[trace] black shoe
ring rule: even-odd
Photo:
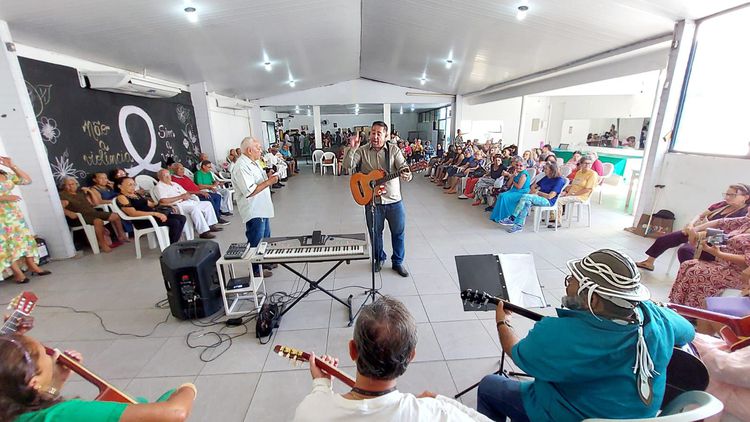
[[[393,268],[393,270],[397,272],[400,276],[404,277],[408,277],[409,275],[408,271],[401,265],[399,264],[394,264],[392,268]]]
[[[288,181],[288,177],[286,178],[280,179],[280,182],[286,182]]]
[[[224,216],[232,216],[235,215],[231,212],[222,212],[221,215]]]
[[[374,264],[374,268],[373,269],[376,273],[381,271],[382,267],[382,261],[378,261]]]
[[[274,191],[269,192],[271,193],[271,195],[275,194],[277,192]]]
[[[489,206],[485,208],[484,211],[486,212],[490,212],[492,211],[494,207],[493,206]]]
[[[215,237],[216,236],[209,232],[205,232],[201,234],[198,236],[202,239],[214,239]]]
[[[226,225],[230,224],[230,222],[222,218],[218,218],[217,223],[219,225]]]
[[[217,226],[217,225],[213,225],[209,227],[209,231],[212,232],[219,232],[223,230],[223,228]]]
[[[283,187],[285,185],[283,185],[279,183],[276,183],[272,185],[272,188],[274,188],[278,189]]]

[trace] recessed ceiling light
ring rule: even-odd
[[[265,70],[270,72],[272,69],[272,63],[270,61],[266,61],[264,64],[264,66]]]
[[[290,87],[294,88],[296,85],[296,81],[292,79],[288,82]]]
[[[519,20],[524,20],[527,14],[528,8],[529,10],[528,6],[524,5],[522,5],[517,8],[518,10],[516,17]]]
[[[184,8],[184,12],[187,14],[187,18],[190,22],[194,23],[198,22],[198,17],[197,10],[195,7],[189,6]]]
[[[423,76],[420,80],[420,84],[422,85],[426,85],[425,84],[427,80],[426,77]]]
[[[452,67],[453,63],[454,63],[452,59],[447,59],[446,62],[446,68],[449,69]]]

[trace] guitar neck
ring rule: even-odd
[[[83,366],[78,361],[63,353],[50,348],[46,348],[48,354],[53,356],[55,352],[59,352],[57,362],[68,368],[75,373],[98,388],[102,397],[106,391],[106,401],[113,401],[136,404],[137,402]]]
[[[509,302],[499,298],[495,297],[491,297],[487,299],[491,303],[497,305],[501,302],[503,303],[503,308],[535,321],[540,321],[545,315],[540,314],[519,306],[513,304]]]
[[[14,310],[14,311],[0,328],[0,335],[6,335],[14,333],[17,331],[20,320],[25,316],[27,316],[18,310]]]
[[[330,365],[317,357],[315,357],[315,362],[317,367],[330,375],[335,377],[341,381],[349,387],[353,387],[355,384],[355,380],[348,375],[341,371],[337,368]],[[308,352],[304,352],[302,357],[307,361],[309,361],[310,356]]]
[[[694,318],[717,322],[728,326],[737,336],[750,336],[750,316],[742,318],[718,313],[703,309],[700,309],[673,303],[667,303],[666,306],[681,315]]]

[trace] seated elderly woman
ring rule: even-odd
[[[578,163],[582,157],[582,155],[580,151],[574,151],[571,158],[565,163],[565,165],[574,169],[578,166]]]
[[[710,205],[707,209],[692,220],[681,231],[677,231],[658,237],[646,252],[648,258],[637,263],[638,267],[650,271],[654,269],[655,260],[666,251],[672,248],[679,247],[677,254],[680,264],[693,258],[695,253],[695,247],[688,242],[691,239],[695,239],[697,233],[694,228],[707,222],[725,218],[743,217],[747,214],[750,203],[750,184],[737,183],[729,186],[723,195],[726,200]],[[713,260],[713,256],[704,252],[700,255],[702,260]]]
[[[715,261],[708,261],[697,259],[692,259],[682,263],[669,295],[670,301],[676,303],[694,307],[705,307],[705,298],[718,295],[726,288],[741,289],[746,286],[741,273],[747,269],[750,263],[750,217],[746,217],[718,219],[695,227],[696,232],[704,231],[709,228],[716,228],[726,232],[728,239],[725,245],[710,245],[706,239],[701,242],[702,251],[714,256]]]
[[[512,214],[519,201],[523,195],[529,192],[531,178],[525,167],[523,160],[519,157],[515,157],[513,161],[513,167],[515,171],[512,182],[511,188],[507,191],[499,195],[495,204],[490,218],[492,221],[499,222]]]
[[[463,151],[459,152],[457,150],[452,160],[446,162],[438,167],[434,178],[433,182],[440,186],[444,185],[444,181],[447,177],[446,174],[448,170],[455,166],[458,166],[462,164],[466,158]],[[447,155],[450,156],[450,154]]]
[[[506,169],[502,164],[502,157],[499,153],[493,156],[491,165],[486,169],[487,171],[482,177],[477,180],[473,187],[473,190],[466,191],[463,194],[468,198],[476,198],[472,206],[478,206],[486,202],[486,197],[491,189],[503,183],[503,173]],[[469,189],[469,183],[467,183],[467,190]]]
[[[291,150],[291,143],[285,143],[278,152],[283,158],[286,162],[292,175],[299,173],[298,162],[293,156]]]
[[[556,163],[547,163],[545,169],[543,178],[533,185],[529,193],[522,195],[512,214],[498,223],[510,226],[507,230],[510,234],[523,230],[526,218],[532,206],[541,206],[548,207],[554,205],[565,184],[565,179],[560,175],[560,171]]]
[[[76,179],[72,177],[64,177],[60,197],[66,216],[70,219],[69,224],[77,225],[78,221],[75,213],[81,213],[86,223],[94,226],[97,240],[101,251],[106,252],[110,252],[111,248],[106,239],[104,232],[104,222],[109,221],[114,229],[119,242],[128,242],[121,221],[117,214],[96,209],[89,200],[85,192],[90,188],[83,188],[79,189],[79,185]]]
[[[136,185],[132,178],[127,177],[120,180],[119,187],[121,194],[116,197],[117,204],[124,213],[131,217],[153,216],[158,225],[168,227],[170,243],[175,243],[179,241],[186,221],[186,217],[177,213],[177,211],[168,206],[161,207],[162,212],[156,208],[158,204],[141,195],[136,192]],[[150,221],[142,220],[131,221],[137,229],[143,229],[151,227]]]
[[[86,192],[92,204],[96,205],[107,204],[119,194],[116,191],[114,182],[110,181],[105,172],[96,172],[92,177],[92,185]]]
[[[536,158],[530,150],[526,150],[525,152],[524,150],[522,157],[527,168],[529,168],[533,167],[536,163]]]
[[[477,149],[472,158],[463,166],[459,167],[456,173],[448,179],[444,189],[448,189],[442,193],[449,194],[453,194],[457,193],[456,187],[463,177],[469,177],[477,172],[481,172],[485,164],[484,153],[479,149]]]

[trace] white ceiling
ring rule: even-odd
[[[676,20],[702,17],[744,2],[735,0],[399,0],[197,0],[190,3],[198,9],[199,23],[189,23],[183,11],[187,0],[65,0],[0,0],[0,18],[8,22],[15,42],[118,67],[182,83],[208,82],[209,90],[226,95],[253,99],[331,84],[360,77],[439,92],[464,94],[660,34],[670,33]],[[515,20],[516,7],[524,2],[529,5],[528,17],[523,21]],[[270,73],[263,69],[264,51],[274,65]],[[451,69],[446,69],[445,61],[450,55],[455,62]],[[290,76],[297,81],[295,89],[287,85]],[[421,86],[419,79],[424,74],[428,82]]]
[[[404,113],[412,112],[412,105],[414,108],[414,112],[421,112],[426,110],[430,110],[446,106],[447,103],[422,104],[417,103],[413,104],[391,104],[391,114],[398,114],[402,106]],[[320,107],[322,116],[334,114],[355,114],[356,104],[349,104],[347,105],[324,105]],[[273,106],[263,107],[263,109],[279,113],[287,113],[297,115],[306,115],[308,110],[312,110],[312,107],[304,105],[298,106],[290,105],[288,106]],[[359,104],[359,114],[383,114],[383,108],[382,104]]]

